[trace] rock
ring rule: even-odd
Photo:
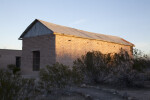
[[[134,97],[128,97],[128,100],[138,100]]]
[[[124,93],[121,95],[124,99],[128,99],[128,95],[126,91],[125,93]]]
[[[85,95],[86,100],[93,100],[91,96],[87,94],[88,95]]]
[[[113,92],[114,95],[118,93],[114,92]]]
[[[101,88],[97,86],[96,89],[100,89]]]
[[[86,84],[83,84],[79,87],[84,88],[86,87]]]

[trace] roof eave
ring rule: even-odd
[[[23,39],[19,37],[18,40],[22,40]]]
[[[121,38],[123,41],[129,44],[134,47],[136,46],[132,43],[122,38]]]

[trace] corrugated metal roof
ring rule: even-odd
[[[36,20],[26,29],[20,37],[21,38],[23,38],[24,34],[29,30],[31,26],[33,26],[32,24],[33,24],[38,21],[45,25],[48,29],[52,30],[53,32],[62,34],[71,35],[79,37],[87,38],[91,39],[95,39],[104,41],[116,43],[121,44],[127,45],[134,46],[133,44],[119,37],[115,36],[101,34],[97,33],[89,32],[77,29],[64,26],[58,25],[44,21],[40,20]]]

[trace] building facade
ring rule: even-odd
[[[73,65],[73,61],[80,57],[89,51],[100,51],[105,54],[110,53],[116,53],[120,51],[121,48],[125,50],[130,54],[128,55],[132,55],[133,44],[119,37],[101,34],[94,33],[76,29],[63,26],[54,24],[39,20],[36,19],[36,20],[32,22],[22,34],[19,39],[22,40],[23,44],[22,50],[21,67],[22,73],[26,75],[38,75],[39,68],[43,68],[47,65],[51,65],[57,62],[67,65],[71,66]]]

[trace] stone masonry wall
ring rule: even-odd
[[[55,36],[51,34],[52,35],[47,35],[34,37],[26,38],[23,39],[23,46],[22,50],[23,48],[22,55],[22,62],[21,66],[22,74],[36,76],[38,75],[38,71],[33,71],[33,51],[40,51],[40,68],[42,68],[46,66],[46,65],[50,65],[54,63],[55,63]]]
[[[16,58],[17,56],[21,57],[22,51],[23,50],[14,50],[4,49],[0,49],[0,68],[7,68],[7,65],[12,64],[16,64]]]
[[[131,51],[132,47],[130,46],[123,45],[114,43],[99,41],[98,40],[86,39],[74,37],[69,36],[57,35],[56,36],[56,61],[67,65],[72,65],[74,60],[77,60],[75,59],[81,57],[82,54],[83,56],[86,52],[91,51],[100,51],[105,54],[108,53],[115,53],[119,52],[119,51],[121,48],[124,49],[129,52],[130,55],[133,55],[130,53],[132,53]]]

